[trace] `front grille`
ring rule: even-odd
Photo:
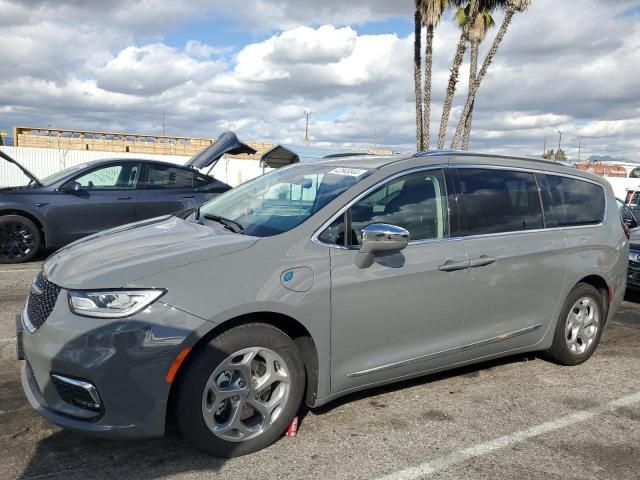
[[[52,312],[61,289],[61,288],[49,281],[40,273],[37,277],[32,286],[27,305],[27,312],[30,322],[36,329],[40,328]]]

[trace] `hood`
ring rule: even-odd
[[[0,158],[1,158],[15,165],[33,182],[37,185],[41,185],[41,183],[37,177],[15,160],[4,152],[0,150]]]
[[[256,150],[239,140],[234,132],[229,131],[221,134],[215,142],[207,147],[202,151],[191,158],[185,164],[200,169],[208,167],[213,168],[220,158],[226,153],[235,155],[238,154],[255,154]]]
[[[633,249],[640,249],[640,227],[633,229],[631,229],[630,234],[630,243]]]
[[[222,228],[219,229],[184,220],[174,216],[165,216],[112,229],[76,242],[60,250],[49,258],[43,266],[45,275],[54,283],[64,288],[75,289],[99,289],[123,287],[137,280],[163,271],[199,261],[231,253],[248,248],[257,242],[260,238],[235,234]],[[149,287],[163,287],[160,285],[149,285]]]

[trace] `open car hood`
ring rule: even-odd
[[[256,150],[239,140],[234,132],[228,131],[221,134],[215,142],[191,158],[186,164],[187,165],[200,169],[208,167],[213,168],[220,158],[225,154],[255,154]]]
[[[38,178],[27,169],[11,157],[5,153],[0,150],[0,158],[1,158],[15,165],[33,182],[37,185],[42,185]]]

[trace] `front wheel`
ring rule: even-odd
[[[42,237],[39,229],[35,223],[28,218],[18,215],[5,215],[0,218],[0,264],[10,264],[27,262],[34,258],[40,249],[42,242]]]
[[[568,295],[557,323],[552,346],[546,353],[550,360],[563,365],[577,365],[586,361],[594,352],[601,336],[605,320],[605,311],[602,297],[596,288],[588,284],[580,283]]]
[[[177,411],[178,424],[183,436],[199,449],[211,455],[221,457],[234,457],[254,452],[268,446],[281,436],[300,407],[305,383],[305,370],[296,345],[286,334],[271,325],[254,323],[236,327],[214,338],[197,352],[192,362],[188,365],[178,388]]]

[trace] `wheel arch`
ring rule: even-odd
[[[319,360],[315,341],[306,327],[293,317],[280,313],[265,311],[260,311],[237,316],[215,326],[195,343],[180,366],[170,388],[166,417],[168,424],[174,411],[176,393],[184,373],[200,348],[216,336],[235,327],[245,324],[258,322],[271,325],[281,330],[292,339],[299,349],[305,369],[306,379],[305,404],[313,405],[317,397],[319,381]]]
[[[0,211],[0,217],[8,215],[16,215],[25,217],[34,222],[38,228],[42,236],[42,247],[47,247],[47,233],[43,223],[39,217],[28,211],[16,208],[2,208]]]

